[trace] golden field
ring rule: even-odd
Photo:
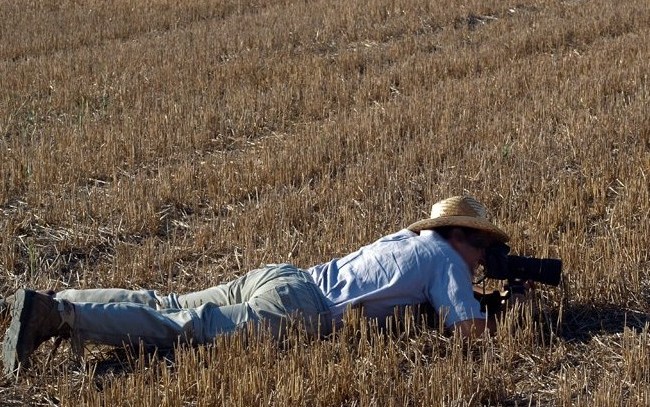
[[[38,355],[37,367],[17,378],[0,379],[0,405],[467,406],[489,405],[650,406],[650,3],[646,1],[603,1],[240,0],[136,1],[4,1],[0,1],[0,296],[22,287],[61,289],[107,287],[183,292],[213,285],[269,262],[289,262],[303,268],[344,254],[426,216],[432,203],[452,195],[470,194],[487,204],[496,223],[509,232],[514,253],[563,259],[564,287],[539,287],[518,331],[513,318],[506,319],[497,335],[468,345],[414,321],[388,336],[352,314],[344,329],[328,340],[309,342],[298,333],[283,347],[263,336],[246,344],[241,337],[218,338],[213,346],[180,349],[172,355],[135,355],[91,346],[82,364],[72,363],[65,345],[48,364],[48,343]]]

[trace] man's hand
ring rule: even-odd
[[[511,309],[517,304],[523,304],[530,293],[532,291],[535,289],[535,285],[533,281],[527,280],[528,281],[518,282],[507,287],[507,309]]]
[[[453,329],[458,331],[463,337],[470,338],[475,338],[480,336],[486,331],[493,335],[496,332],[497,326],[496,316],[502,314],[507,310],[514,308],[516,304],[523,304],[528,296],[535,288],[534,281],[525,281],[506,287],[504,291],[495,290],[488,293],[481,289],[474,289],[474,297],[481,303],[482,309],[487,311],[488,315],[488,319],[472,319],[458,322],[454,325]]]
[[[505,302],[507,298],[507,292],[503,292],[496,290],[489,292],[486,291],[481,288],[474,288],[474,298],[480,303],[481,307],[481,312],[486,313],[489,315],[494,315],[503,311]]]
[[[461,321],[453,325],[453,329],[459,332],[463,338],[475,338],[480,337],[483,333],[487,331],[488,333],[493,334],[496,332],[496,321],[493,317],[488,319],[473,319]]]

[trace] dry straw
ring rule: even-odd
[[[329,259],[428,216],[431,203],[453,195],[472,195],[486,204],[495,223],[510,235],[514,253],[563,258],[567,290],[540,288],[534,312],[520,320],[505,320],[499,335],[468,347],[434,329],[411,329],[386,336],[366,321],[354,320],[331,340],[306,344],[299,336],[285,349],[263,338],[244,343],[239,337],[217,339],[214,346],[182,349],[174,355],[115,355],[107,349],[90,349],[81,368],[70,363],[62,350],[51,364],[0,385],[0,404],[125,405],[450,405],[649,405],[650,373],[647,368],[650,303],[650,181],[650,86],[648,79],[650,9],[645,1],[424,1],[402,0],[302,1],[284,0],[116,2],[4,1],[0,6],[0,291],[3,296],[18,288],[147,287],[165,292],[199,289],[228,279],[266,262],[289,261],[304,267]]]

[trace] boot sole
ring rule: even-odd
[[[11,309],[11,322],[4,339],[2,353],[5,375],[11,375],[19,368],[27,364],[27,358],[24,357],[25,349],[21,349],[24,345],[22,339],[24,333],[22,329],[25,321],[29,320],[33,300],[35,292],[22,289],[16,292],[13,305]]]

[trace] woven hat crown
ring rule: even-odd
[[[439,202],[433,205],[431,211],[431,218],[435,218],[447,216],[466,216],[487,219],[487,210],[482,204],[472,197],[464,196],[456,196]]]
[[[482,231],[499,241],[506,242],[510,239],[507,234],[489,221],[487,217],[487,210],[485,206],[473,197],[467,196],[455,196],[443,200],[436,203],[432,206],[430,218],[421,220],[410,225],[408,229],[414,232],[418,232],[427,229],[434,229],[439,227],[450,226],[466,227]]]

